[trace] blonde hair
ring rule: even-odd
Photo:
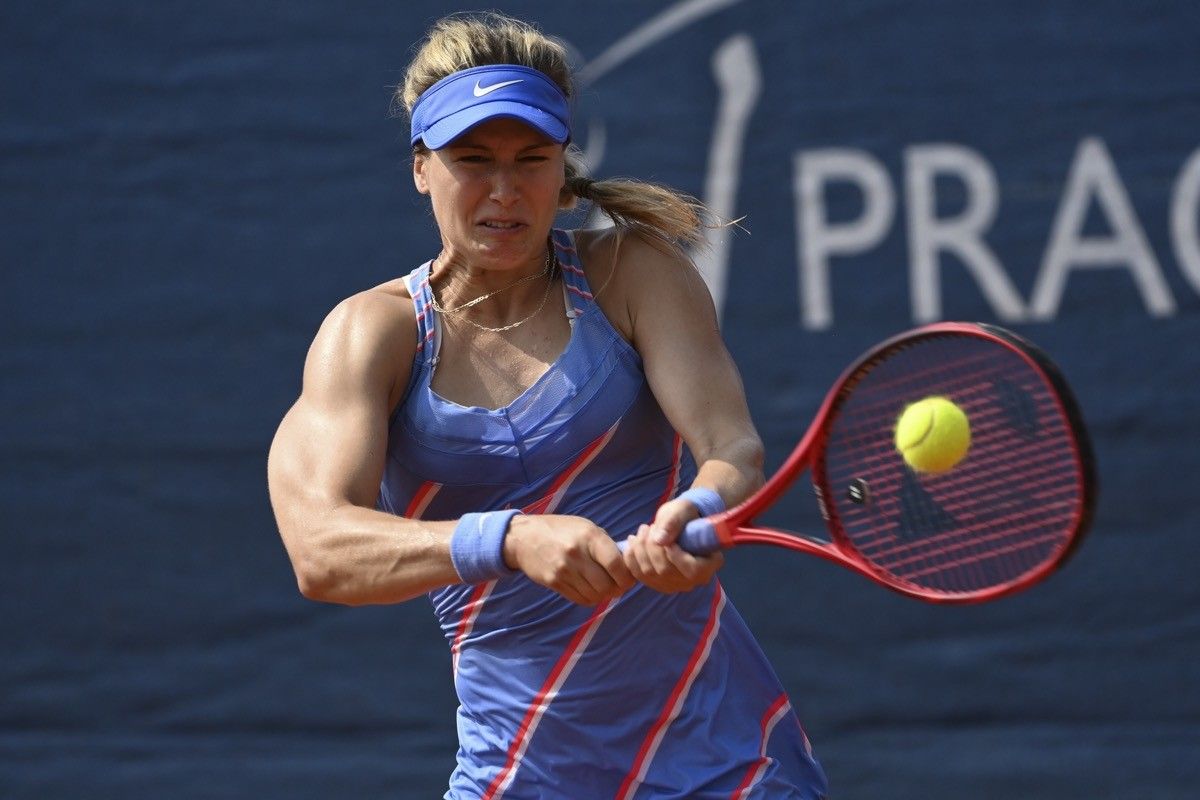
[[[442,18],[431,28],[407,70],[403,84],[397,87],[395,101],[410,115],[420,95],[439,80],[461,70],[492,64],[515,64],[539,70],[556,83],[569,100],[574,93],[566,48],[560,40],[542,33],[531,24],[494,12],[454,15]],[[662,185],[630,179],[594,180],[586,176],[586,169],[578,149],[569,145],[565,154],[565,187],[561,201],[564,208],[572,207],[579,198],[598,206],[619,227],[637,230],[677,247],[701,244],[709,213],[699,200]],[[424,146],[418,143],[416,152],[424,152]]]

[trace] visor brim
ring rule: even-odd
[[[498,100],[464,109],[444,117],[424,131],[420,139],[429,150],[439,150],[477,125],[495,118],[513,118],[525,123],[544,134],[556,143],[565,143],[569,137],[569,127],[552,114],[530,105],[513,101]]]

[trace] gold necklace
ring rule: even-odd
[[[554,283],[553,273],[557,260],[552,254],[552,248],[548,247],[546,265],[544,269],[538,273],[522,278],[506,286],[468,302],[453,309],[445,310],[438,302],[431,284],[430,289],[431,303],[436,311],[444,315],[460,312],[474,305],[491,296],[531,279],[544,276],[548,278],[543,296],[537,308],[530,314],[522,319],[504,326],[494,327],[482,325],[469,317],[462,317],[465,321],[481,331],[495,333],[511,330],[527,322],[536,316],[544,309]]]
[[[471,325],[482,331],[495,333],[507,331],[517,327],[527,322],[536,316],[542,311],[546,304],[552,288],[554,284],[553,276],[550,276],[546,284],[546,288],[540,303],[536,309],[528,316],[516,322],[507,325],[496,327],[485,326],[475,321],[469,317],[462,318]]]
[[[491,297],[515,287],[521,284],[549,274],[552,267],[551,248],[547,247],[546,259],[542,270],[520,278],[501,288],[475,298],[454,308],[448,308],[441,306],[431,284],[430,291],[432,304],[436,312],[445,315],[455,314],[466,310],[478,304]]]

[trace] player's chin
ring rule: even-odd
[[[480,242],[477,251],[480,264],[490,269],[507,269],[525,264],[531,257],[535,257],[539,252],[544,250],[544,243],[529,241],[513,242]]]

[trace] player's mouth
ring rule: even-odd
[[[500,231],[504,231],[515,230],[524,226],[524,224],[516,221],[496,220],[484,220],[481,225],[491,230]]]

